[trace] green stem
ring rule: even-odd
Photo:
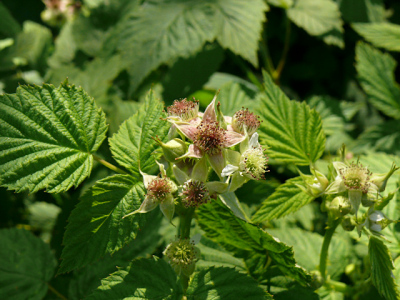
[[[275,72],[275,69],[271,58],[267,44],[265,38],[261,44],[260,42],[260,52],[262,57],[265,64],[265,67],[267,71],[272,77]]]
[[[325,286],[336,291],[344,293],[349,293],[351,289],[348,285],[342,282],[340,282],[332,280],[329,279],[324,285]]]
[[[291,30],[291,24],[290,19],[289,19],[286,14],[286,26],[285,39],[284,46],[281,58],[275,71],[272,75],[275,82],[279,82],[280,77],[283,69],[285,65],[287,56],[289,49]]]
[[[328,251],[331,240],[334,233],[337,227],[340,223],[341,219],[340,218],[338,219],[333,221],[331,225],[328,228],[325,233],[323,242],[320,255],[320,265],[319,267],[321,275],[325,283],[327,276],[327,267]]]
[[[94,154],[92,154],[94,159],[103,165],[117,173],[124,174],[128,174],[128,173],[119,168],[108,162],[98,156]]]
[[[49,290],[53,292],[55,295],[61,299],[65,300],[69,300],[59,292],[53,287],[48,283],[47,283]]]
[[[190,238],[191,223],[194,212],[194,208],[190,208],[188,209],[182,209],[180,213],[180,220],[178,229],[178,233],[181,239]],[[182,284],[184,291],[186,291],[188,287],[190,277],[182,273],[180,276],[180,280]]]

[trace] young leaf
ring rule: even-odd
[[[106,278],[102,280],[102,285],[89,296],[86,300],[132,299],[140,299],[147,300],[158,299],[181,300],[183,292],[180,284],[175,273],[168,263],[161,259],[154,257],[151,259],[138,259],[133,261],[129,267],[115,272]]]
[[[268,197],[262,204],[260,208],[253,217],[253,222],[257,223],[261,223],[265,221],[273,219],[280,218],[296,211],[300,209],[300,208],[314,200],[314,198],[305,192],[300,189],[297,185],[298,184],[302,185],[304,180],[299,177],[295,177],[288,180],[283,184],[278,187],[275,192]]]
[[[46,84],[42,86],[20,86],[15,94],[5,94],[0,96],[0,184],[16,191],[28,190],[32,193],[44,188],[53,193],[60,193],[80,184],[91,172],[93,159],[91,153],[95,152],[105,138],[105,134],[107,130],[104,113],[96,107],[94,100],[87,95],[81,88],[64,84],[57,88]]]
[[[397,63],[389,54],[384,54],[378,50],[364,43],[361,42],[356,45],[356,67],[360,83],[367,95],[370,102],[378,109],[387,115],[396,119],[400,119],[400,89],[398,85],[395,81],[394,73]]]
[[[400,51],[400,25],[389,23],[384,22],[380,23],[356,23],[352,24],[352,26],[356,32],[366,39],[367,41],[372,43],[374,46],[384,48],[390,51]]]
[[[2,229],[0,232],[0,294],[3,299],[11,299],[20,300],[25,299],[40,300],[45,296],[48,288],[47,283],[53,276],[57,264],[53,254],[48,245],[28,231],[21,229],[11,228],[13,229]]]
[[[65,248],[63,250],[61,258],[63,259],[58,273],[64,273],[81,267],[87,264],[95,261],[107,253],[113,253],[121,248],[135,238],[138,231],[144,224],[147,216],[143,214],[135,214],[123,219],[125,215],[139,208],[145,193],[143,183],[128,175],[114,175],[99,181],[83,196],[79,203],[70,216],[69,221],[64,237]]]
[[[149,173],[153,173],[157,168],[156,162],[151,153],[158,148],[158,144],[153,138],[159,138],[165,140],[170,126],[168,122],[160,119],[165,116],[163,109],[163,105],[155,96],[154,92],[150,91],[145,102],[141,107],[138,112],[122,124],[118,132],[109,140],[112,153],[116,161],[127,169],[135,176],[140,177],[139,168],[142,172]]]
[[[383,296],[388,300],[396,300],[400,296],[399,292],[397,288],[397,284],[392,276],[393,275],[392,271],[394,268],[393,262],[389,251],[387,247],[382,240],[376,237],[371,236],[369,240],[368,251],[370,259],[372,270],[372,281],[379,292]]]
[[[311,0],[297,0],[294,5],[287,10],[287,14],[291,21],[308,32],[310,35],[317,36],[321,36],[324,40],[329,36],[330,36],[326,42],[329,44],[334,44],[343,47],[342,36],[343,29],[338,4],[331,0],[321,0],[317,1]],[[332,41],[332,35],[334,35],[340,41]]]
[[[261,138],[263,144],[269,147],[267,151],[270,156],[285,163],[293,163],[299,165],[307,165],[317,160],[322,154],[324,150],[325,140],[325,136],[322,129],[322,122],[320,117],[316,111],[309,108],[306,103],[289,100],[282,90],[273,83],[271,77],[266,73],[264,73],[264,79],[265,91],[259,95],[260,105],[258,113],[263,121],[259,130]]]
[[[248,259],[252,257],[256,259],[266,258],[266,252],[271,258],[285,274],[295,279],[301,284],[306,285],[311,281],[311,276],[301,267],[297,265],[293,255],[293,249],[276,239],[265,231],[234,216],[222,203],[216,202],[212,202],[200,207],[197,213],[197,219],[200,226],[205,232],[208,237],[221,245],[229,251],[233,252],[236,256]]]
[[[231,268],[221,267],[217,268],[211,267],[194,274],[187,290],[187,299],[190,300],[201,299],[205,300],[222,299],[253,299],[255,300],[272,299],[272,296],[259,287],[256,281],[252,278]]]

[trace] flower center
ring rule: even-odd
[[[189,180],[184,183],[183,188],[181,195],[183,204],[187,207],[198,207],[203,204],[208,202],[210,200],[210,196],[208,191],[203,182],[195,180]]]
[[[167,108],[167,112],[169,116],[175,116],[179,117],[184,121],[188,121],[197,117],[198,116],[199,106],[199,102],[198,100],[188,101],[185,97],[185,99],[179,101],[175,100],[172,105]]]
[[[226,140],[225,131],[223,128],[219,127],[219,123],[214,121],[209,121],[205,122],[201,122],[197,128],[197,134],[195,138],[194,143],[199,149],[206,153],[211,155],[216,154],[221,152],[224,147]]]
[[[265,179],[265,172],[268,172],[267,167],[268,157],[264,154],[264,150],[260,147],[256,147],[248,149],[242,154],[242,158],[239,166],[241,171],[245,172],[255,179],[257,180],[261,179]]]
[[[246,126],[247,131],[250,136],[255,132],[256,132],[260,125],[261,124],[260,117],[254,114],[247,109],[242,108],[242,109],[238,111],[234,114],[232,122],[232,126],[235,131],[243,134],[244,132],[244,126]]]
[[[150,182],[147,188],[148,192],[148,196],[156,199],[160,202],[162,202],[166,197],[169,193],[171,193],[172,189],[171,185],[168,179],[164,178],[156,178]]]
[[[347,189],[352,190],[359,190],[363,192],[363,193],[367,193],[370,184],[369,180],[372,173],[365,167],[364,168],[360,162],[356,164],[352,162],[349,167],[344,168],[339,170],[339,172]]]

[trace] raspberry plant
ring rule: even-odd
[[[235,299],[399,299],[400,253],[398,198],[399,172],[399,90],[395,71],[399,40],[398,7],[393,1],[313,0],[230,0],[184,1],[179,0],[113,1],[38,0],[28,3],[39,9],[30,21],[8,1],[0,3],[0,220],[0,299]],[[298,60],[305,46],[309,55]]]

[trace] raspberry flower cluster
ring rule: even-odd
[[[385,196],[381,193],[385,191],[386,185],[389,179],[398,168],[393,164],[391,168],[387,173],[379,174],[372,173],[367,167],[362,165],[359,161],[353,162],[345,162],[337,161],[332,163],[334,172],[333,176],[333,180],[329,181],[327,177],[314,169],[311,170],[312,175],[308,175],[300,174],[304,181],[304,186],[298,186],[313,197],[318,197],[322,196],[324,200],[322,208],[327,211],[331,220],[341,220],[342,226],[345,230],[351,231],[356,228],[360,236],[363,229],[368,229],[373,235],[381,235],[380,231],[393,222],[386,217],[381,210],[389,201],[393,195]]]

